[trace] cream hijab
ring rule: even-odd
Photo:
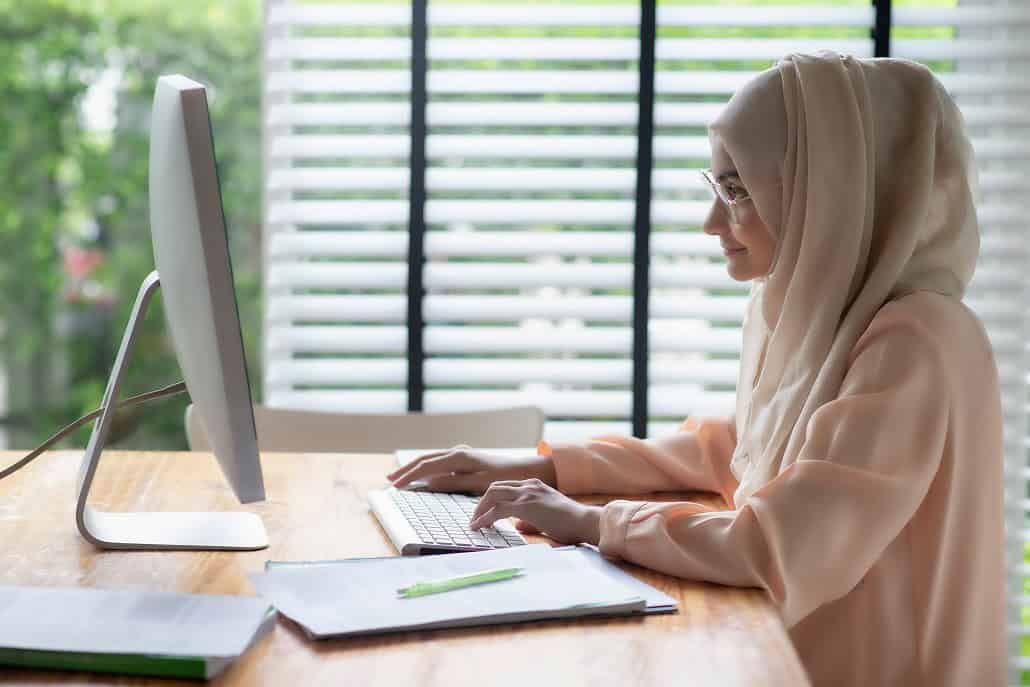
[[[974,268],[979,249],[979,232],[974,205],[978,182],[974,158],[961,113],[941,84],[924,65],[901,59],[859,59],[822,50],[815,54],[792,54],[759,75],[737,92],[709,129],[719,135],[761,217],[775,235],[777,244],[772,271],[754,283],[745,322],[736,408],[737,445],[730,467],[740,483],[734,497],[736,507],[798,458],[812,412],[838,396],[850,352],[883,303],[921,289],[961,299]]]

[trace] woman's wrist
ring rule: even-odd
[[[599,506],[583,505],[580,515],[582,541],[594,545],[599,545],[600,539],[600,533],[601,519],[603,508]]]
[[[536,455],[531,465],[532,478],[539,479],[546,484],[557,489],[557,481],[556,470],[552,456]]]

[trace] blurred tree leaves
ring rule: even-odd
[[[10,419],[17,446],[38,442],[54,429],[97,406],[139,284],[154,267],[149,230],[148,182],[149,118],[155,82],[161,74],[181,73],[207,85],[242,326],[252,383],[259,382],[260,286],[260,4],[255,0],[179,0],[174,3],[155,0],[0,0],[0,165],[6,182],[0,186],[0,320],[3,324],[0,343],[9,372]],[[59,241],[75,236],[83,225],[95,227],[107,260],[96,276],[116,299],[111,315],[95,304],[63,302]],[[132,358],[123,396],[174,382],[181,377],[166,331],[159,295],[153,302]],[[181,416],[187,401],[184,397],[145,405],[120,417],[112,438],[125,447],[173,449],[185,447]],[[80,106],[88,88],[105,74],[116,78],[116,124],[109,133],[89,131],[83,125]],[[56,326],[85,320],[106,324],[107,334],[86,335],[84,328]],[[89,433],[79,433],[71,444],[83,445]]]
[[[61,282],[57,241],[70,205],[61,173],[67,159],[75,153],[82,135],[77,115],[77,104],[100,68],[103,56],[96,16],[68,3],[51,0],[30,3],[1,0],[0,5],[0,100],[3,110],[0,120],[0,165],[5,183],[0,184],[0,244],[4,253],[0,265],[0,346],[9,374],[11,413],[36,427],[49,420],[60,396],[52,352],[55,319]]]

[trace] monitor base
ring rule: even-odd
[[[101,405],[102,411],[94,426],[80,469],[77,493],[76,522],[80,534],[95,546],[106,549],[165,550],[234,550],[247,551],[263,549],[268,545],[267,535],[261,519],[253,513],[155,513],[151,512],[113,513],[100,511],[86,504],[88,495],[115,412],[119,390],[136,336],[150,300],[160,285],[158,273],[154,270],[143,280],[132,310]]]
[[[250,551],[263,549],[269,545],[262,520],[253,513],[167,512],[128,512],[116,513],[99,511],[87,505],[83,509],[80,531],[84,538],[100,548],[113,549],[160,550],[168,549],[191,550],[231,550]]]

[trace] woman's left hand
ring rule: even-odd
[[[494,481],[481,498],[469,524],[470,529],[476,530],[490,526],[497,520],[514,516],[529,524],[563,545],[583,542],[599,544],[601,508],[578,503],[538,479],[516,481]]]

